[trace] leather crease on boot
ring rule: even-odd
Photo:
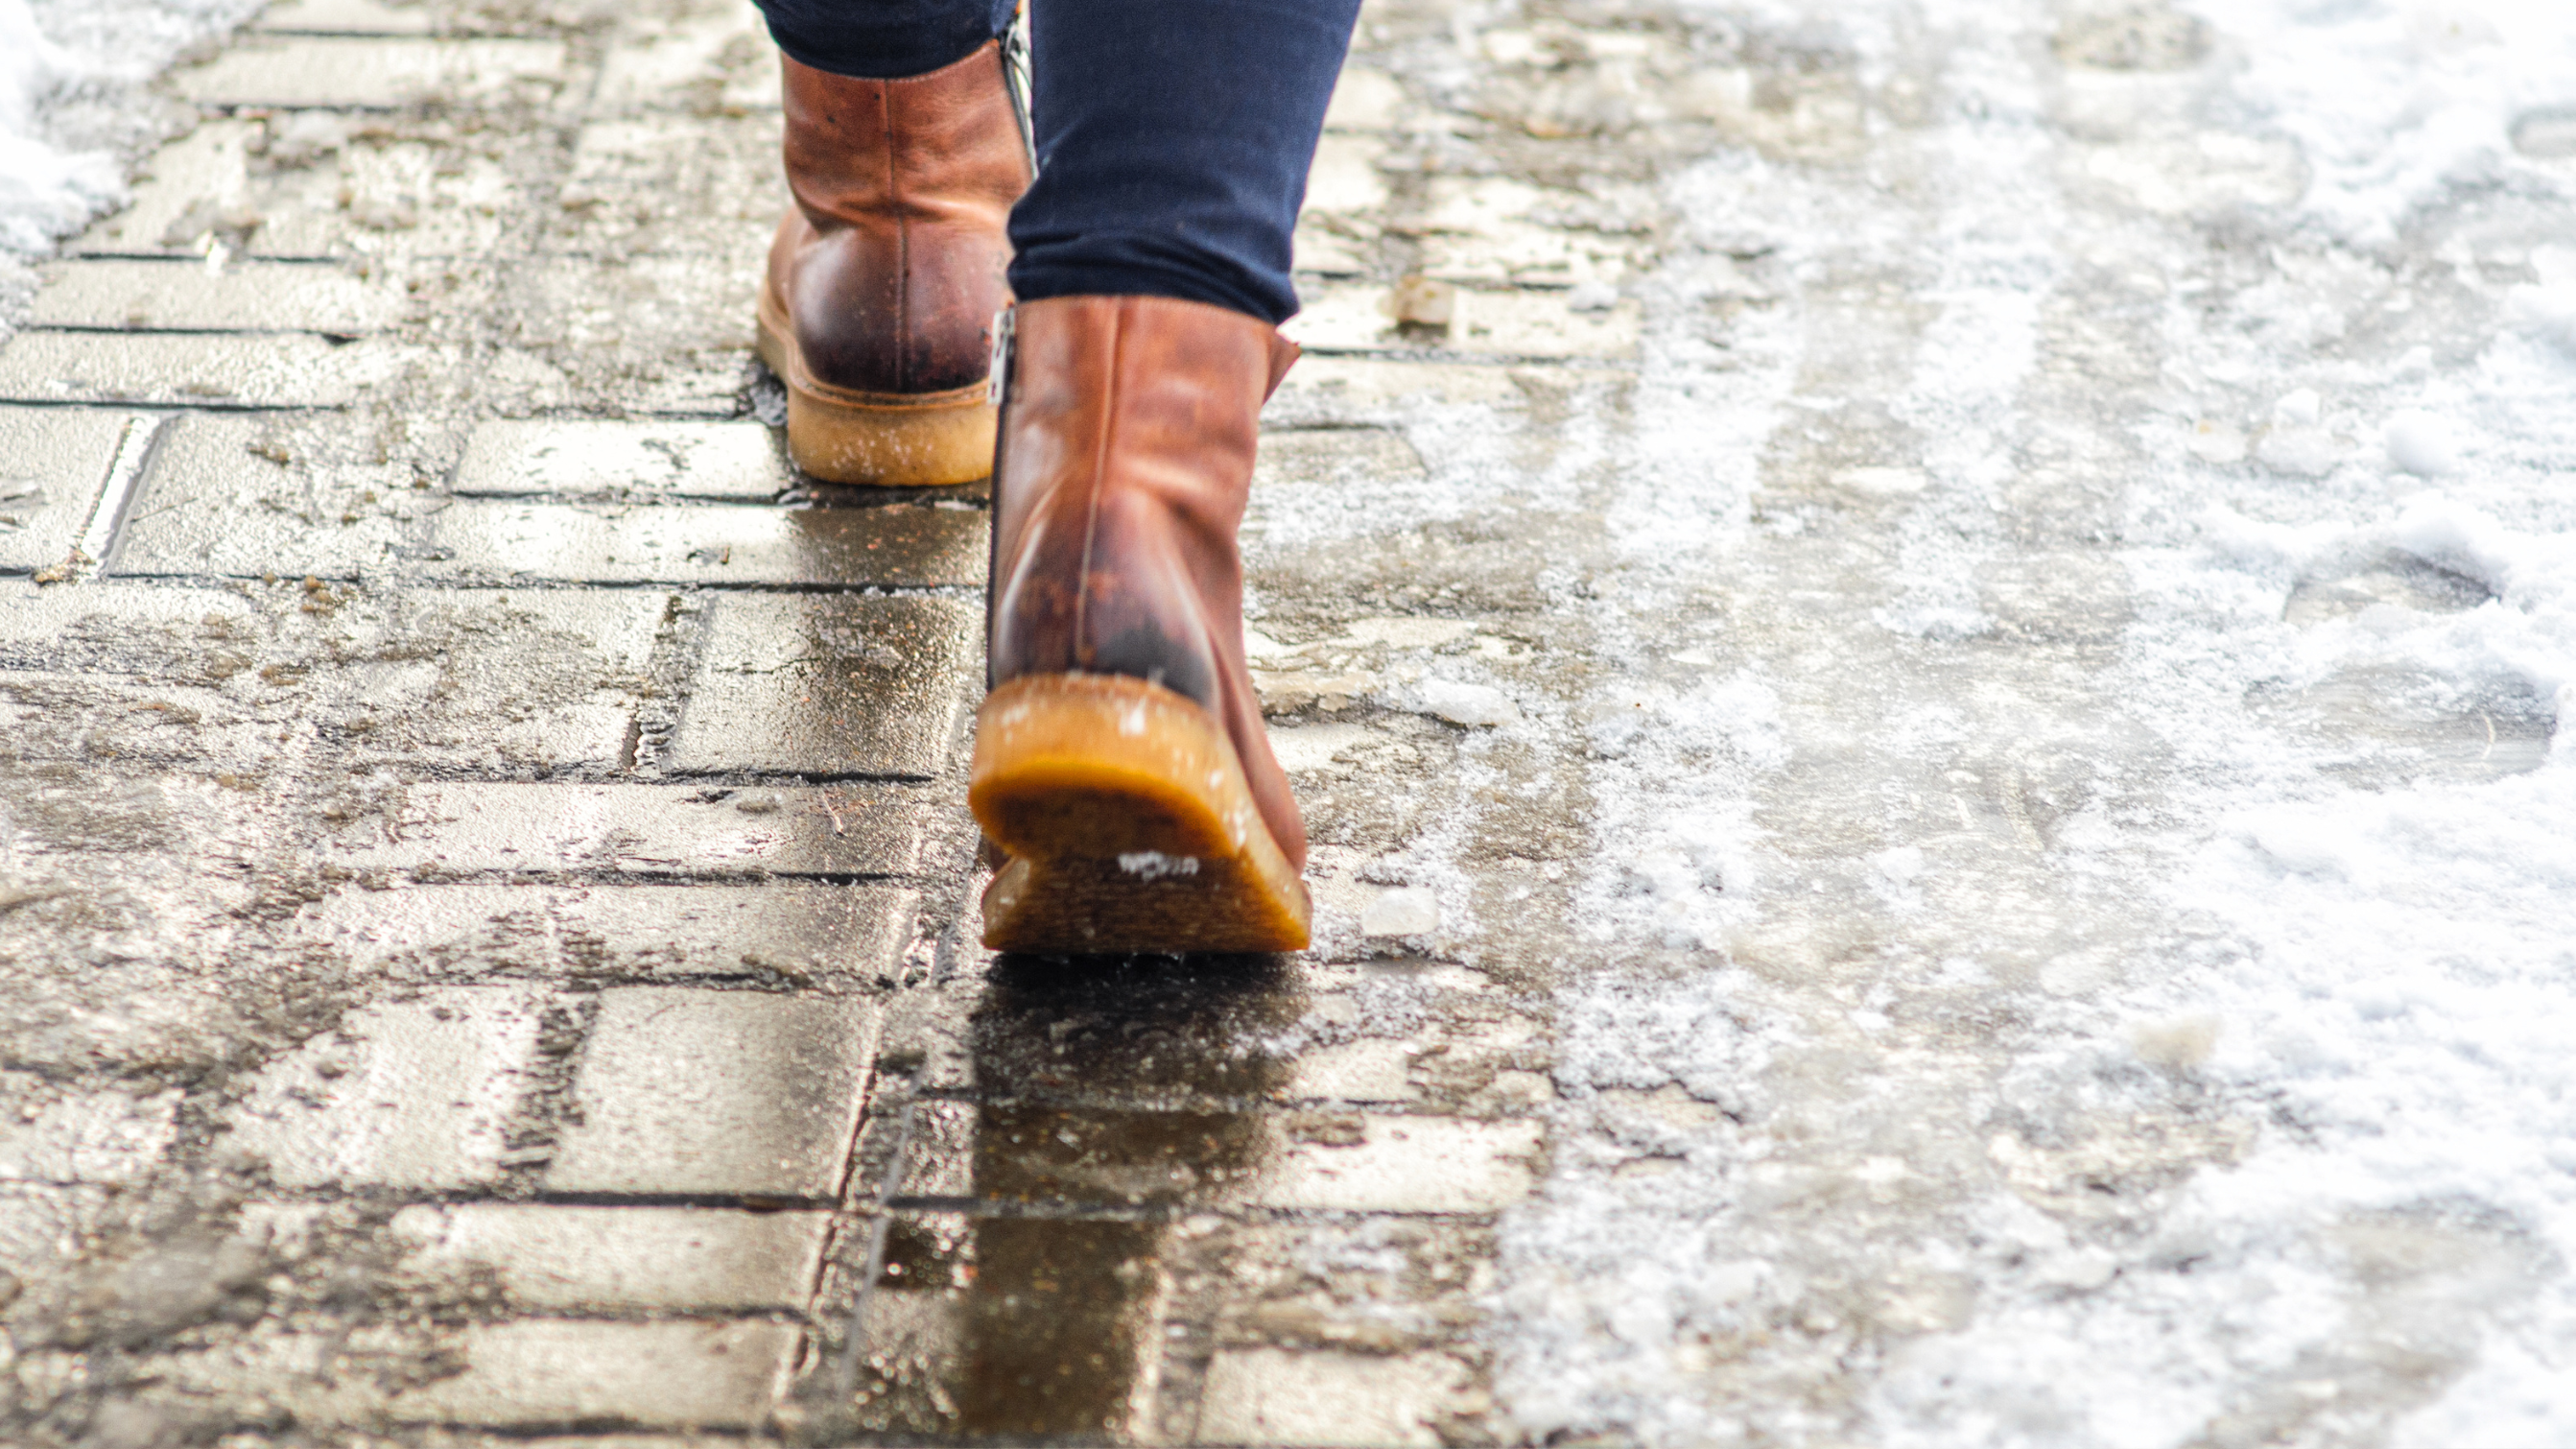
[[[1260,409],[1298,352],[1266,322],[1214,305],[1155,297],[1057,297],[1016,307],[1004,356],[988,615],[988,696],[980,712],[969,804],[1006,859],[984,901],[987,945],[1034,951],[1273,951],[1303,949],[1310,933],[1303,825],[1287,779],[1271,751],[1244,654],[1238,531],[1248,499]]]
[[[758,306],[758,351],[788,392],[788,451],[799,468],[824,482],[897,486],[952,485],[986,477],[992,459],[995,411],[986,385],[995,316],[1009,304],[1007,213],[1032,179],[1026,128],[998,41],[946,67],[914,78],[882,80],[835,76],[784,57],[785,169],[795,203],[774,238]]]

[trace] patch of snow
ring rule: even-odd
[[[259,9],[263,0],[0,0],[0,284],[24,292],[27,264],[47,253],[59,240],[124,202],[126,160],[158,136],[166,119],[142,88],[184,52],[238,25]],[[12,309],[0,309],[0,337],[13,325]]]

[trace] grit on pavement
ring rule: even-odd
[[[66,244],[0,365],[0,1437],[31,1445],[845,1442],[2152,1444],[2559,1442],[2576,1419],[2576,1069],[2569,1066],[2576,681],[2576,82],[2513,69],[2509,34],[2406,31],[2451,84],[2347,112],[2278,63],[2290,6],[1371,0],[1327,126],[1298,240],[1304,358],[1270,405],[1247,540],[1256,680],[1314,833],[1318,945],[1293,959],[1059,963],[981,951],[962,777],[979,677],[986,492],[836,492],[784,464],[778,389],[751,358],[752,294],[782,195],[774,52],[732,0],[286,0],[161,85],[174,125],[123,209]],[[2394,155],[2468,101],[2520,109],[2469,185],[2438,155],[2379,213],[2344,131]],[[2386,39],[2325,30],[2301,65],[2365,64]]]

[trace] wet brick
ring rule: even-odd
[[[252,22],[251,28],[258,31],[348,34],[415,35],[428,34],[437,23],[436,13],[424,7],[396,6],[380,0],[282,0],[268,7]]]
[[[1646,238],[1626,233],[1574,229],[1529,219],[1533,216],[1577,215],[1596,205],[1582,193],[1542,188],[1506,177],[1438,177],[1431,184],[1428,209],[1418,224],[1424,229],[1423,269],[1426,275],[1459,281],[1561,284],[1617,278],[1629,272]]]
[[[986,549],[984,515],[978,511],[905,506],[833,510],[671,505],[623,508],[461,499],[430,520],[428,575],[506,581],[532,580],[763,586],[968,586],[982,582]]]
[[[277,459],[294,454],[274,414],[198,414],[181,415],[166,425],[106,563],[109,576],[254,578],[269,574],[345,579],[381,572],[417,553],[416,525],[403,513],[387,510],[409,504],[408,468],[384,464],[340,464],[298,457],[291,464]]]
[[[754,1213],[729,1209],[569,1206],[483,1203],[408,1207],[394,1217],[390,1231],[405,1248],[401,1271],[422,1278],[462,1278],[480,1269],[494,1274],[512,1306],[522,1309],[728,1313],[802,1312],[812,1291],[831,1217],[819,1212]]]
[[[0,1182],[136,1184],[150,1175],[175,1133],[174,1118],[181,1097],[176,1091],[140,1096],[114,1090],[90,1092],[52,1088],[32,1073],[0,1072]]]
[[[519,80],[535,81],[549,91],[565,69],[566,49],[559,41],[510,39],[431,40],[427,39],[300,36],[250,39],[233,45],[205,65],[181,70],[172,78],[181,98],[203,105],[233,107],[397,107],[429,101],[487,101],[505,96]]]
[[[264,1163],[271,1180],[283,1187],[367,1186],[454,1190],[497,1179],[506,1128],[536,1046],[544,997],[531,988],[512,986],[439,987],[411,1000],[370,1005],[261,1072],[247,1097],[227,1113],[226,1156]]]
[[[259,634],[256,608],[239,595],[215,589],[154,587],[107,582],[48,588],[23,580],[0,581],[0,666],[25,669],[64,668],[189,682],[220,683],[249,664],[225,650]]]
[[[982,622],[980,605],[946,598],[729,595],[716,599],[700,666],[665,765],[678,773],[755,772],[826,777],[932,778],[945,768],[967,712]]]
[[[691,976],[806,981],[846,974],[866,983],[889,971],[909,938],[916,898],[902,890],[795,883],[766,886],[643,886],[561,887],[445,884],[386,891],[342,891],[310,906],[298,920],[298,938],[326,945],[340,957],[370,970],[400,964],[438,970],[636,978]]]
[[[776,110],[727,117],[656,115],[593,122],[584,129],[575,149],[572,172],[541,246],[554,251],[673,254],[739,258],[747,252],[762,256],[788,199],[779,170],[782,119]],[[760,68],[774,89],[774,63]]]
[[[58,1186],[0,1182],[0,1269],[25,1280],[63,1271],[67,1246],[82,1242],[96,1232],[116,1189],[99,1186]]]
[[[1457,290],[1451,325],[1440,335],[1400,334],[1383,306],[1384,289],[1362,284],[1342,284],[1323,289],[1282,330],[1303,346],[1322,352],[1407,352],[1419,350],[1460,355],[1544,359],[1628,359],[1635,355],[1643,317],[1637,302],[1623,299],[1604,311],[1574,311],[1563,292]]]
[[[1409,407],[1428,402],[1480,404],[1507,415],[1528,410],[1534,388],[1550,394],[1567,392],[1585,381],[1586,371],[1559,365],[1527,363],[1509,365],[1354,356],[1309,355],[1294,366],[1264,411],[1264,424],[1275,429],[1399,424]]]
[[[332,616],[348,671],[338,682],[350,758],[363,766],[440,764],[456,770],[504,774],[530,770],[615,769],[631,764],[637,706],[655,633],[668,605],[664,596],[633,591],[572,593],[427,589],[365,596]]]
[[[1309,176],[1305,205],[1309,212],[1351,212],[1375,210],[1385,205],[1389,195],[1375,164],[1385,150],[1385,142],[1374,137],[1351,135],[1329,135],[1321,140]]]
[[[580,1120],[563,1132],[545,1180],[550,1191],[575,1193],[721,1195],[792,1200],[832,1199],[838,1193],[860,1111],[877,1034],[877,1008],[857,999],[627,987],[605,993],[572,1085]]]
[[[646,1323],[534,1320],[471,1326],[461,1334],[465,1371],[400,1393],[383,1406],[383,1416],[396,1422],[537,1428],[614,1423],[649,1429],[754,1429],[765,1423],[799,1338],[797,1329],[777,1323],[668,1321]]]
[[[1385,71],[1347,64],[1338,78],[1325,119],[1326,132],[1383,131],[1395,128],[1407,106],[1401,85]]]
[[[1383,490],[1421,483],[1428,475],[1420,454],[1398,433],[1380,429],[1336,429],[1313,431],[1282,431],[1265,433],[1260,440],[1250,522],[1256,537],[1266,515],[1294,509],[1294,500],[1264,497],[1268,490],[1344,486]]]
[[[733,251],[722,255],[555,255],[540,257],[506,272],[498,308],[508,324],[504,340],[562,374],[559,380],[529,395],[528,405],[544,408],[569,407],[624,416],[733,416],[739,411],[753,344],[755,302],[767,245],[760,231],[747,228]],[[478,386],[517,385],[506,378],[476,378]]]
[[[339,345],[310,334],[252,336],[175,333],[110,334],[26,331],[0,345],[0,402],[132,403],[179,407],[337,408],[350,403],[368,389],[381,386],[429,356],[418,349],[378,341]]]
[[[663,26],[633,28],[613,45],[605,61],[593,105],[608,111],[664,109],[709,114],[759,108],[777,109],[781,101],[773,47],[756,11],[747,2],[714,6],[715,13]]]
[[[62,563],[79,540],[131,420],[116,412],[0,408],[0,520],[0,572],[24,573]]]
[[[1328,1112],[1143,1112],[987,1104],[967,1112],[947,1105],[924,1121],[908,1157],[904,1197],[923,1200],[967,1182],[973,1196],[987,1201],[1100,1207],[1233,1206],[1447,1214],[1495,1212],[1524,1198],[1536,1184],[1534,1157],[1545,1135],[1538,1122]]]
[[[385,330],[401,320],[407,308],[403,292],[383,281],[367,281],[330,265],[246,262],[212,273],[199,261],[80,260],[48,268],[46,284],[32,303],[30,322],[33,326],[176,331],[314,332],[348,337]]]
[[[1436,1353],[1383,1356],[1334,1351],[1252,1348],[1221,1351],[1207,1367],[1194,1442],[1210,1444],[1291,1444],[1325,1446],[1438,1446],[1444,1443],[1439,1421],[1455,1411],[1470,1381],[1467,1370],[1453,1358]]]
[[[1159,1228],[1139,1223],[1000,1219],[966,1220],[942,1217],[898,1219],[889,1225],[885,1275],[862,1311],[862,1427],[881,1432],[1122,1443],[1139,1437],[1161,1350],[1162,1271],[1157,1259]]]
[[[493,420],[475,426],[451,489],[459,497],[520,497],[544,495],[586,499],[681,498],[738,502],[768,502],[795,483],[774,430],[755,422],[623,422],[564,420]]]
[[[343,837],[333,857],[354,867],[436,872],[533,872],[609,870],[648,874],[886,875],[911,873],[921,866],[922,840],[938,808],[908,793],[848,786],[715,790],[640,784],[423,783],[406,789],[393,822],[366,821]]]
[[[277,116],[268,121],[212,119],[153,155],[134,187],[132,205],[99,221],[66,249],[74,255],[160,255],[200,265],[209,239],[251,258],[435,258],[491,255],[528,204],[522,182],[502,162],[451,139],[394,139],[374,133],[363,142],[328,138],[298,164],[282,164],[270,136],[298,125],[297,116]],[[348,118],[322,113],[327,130],[344,133],[357,129]],[[266,148],[268,165],[252,170],[253,149]]]

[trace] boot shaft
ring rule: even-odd
[[[1025,122],[1011,93],[1001,48],[997,42],[927,75],[891,80],[845,77],[813,69],[782,55],[786,172],[799,209],[818,230],[907,219],[982,223],[999,232],[1011,206],[1031,181]]]
[[[1260,320],[1201,303],[1146,297],[1076,297],[1023,304],[1014,310],[995,483],[988,684],[1028,674],[1076,671],[1143,677],[1216,708],[1223,676],[1240,669],[1241,564],[1236,535],[1247,502],[1256,449],[1258,410],[1297,350]]]

